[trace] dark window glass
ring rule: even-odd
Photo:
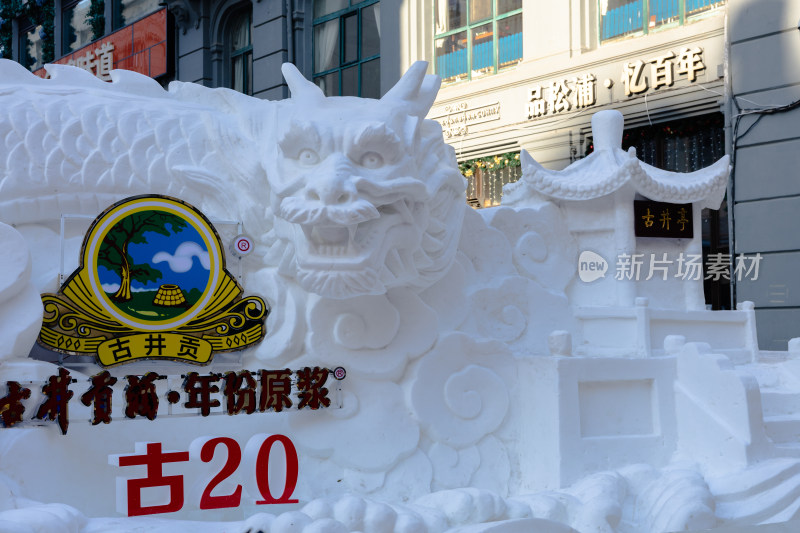
[[[517,10],[522,8],[522,0],[497,0],[497,15],[501,15],[509,12]]]
[[[42,26],[36,26],[20,31],[19,45],[21,62],[24,66],[33,71],[43,66],[44,62],[43,57],[43,41],[42,37],[43,31]]]
[[[437,0],[435,6],[435,21],[436,27],[435,31],[437,34],[444,33],[463,26],[467,24],[466,13],[467,15],[466,0]]]
[[[315,78],[315,82],[322,90],[325,95],[330,96],[340,95],[339,86],[339,71],[335,71],[335,72]]]
[[[251,14],[248,10],[240,12],[233,16],[230,22],[228,36],[231,71],[231,88],[246,94],[252,94],[252,50],[251,27]]]
[[[314,0],[314,18],[319,18],[339,11],[348,7],[348,0]]]
[[[362,59],[369,58],[380,54],[380,4],[373,4],[362,9],[361,13],[362,21],[362,35],[361,39],[362,47],[362,51],[361,55]]]
[[[328,96],[351,96],[378,97],[380,93],[380,3],[369,0],[361,2],[352,0],[348,6],[333,2],[327,2],[319,5],[315,2],[314,39],[313,47],[314,67],[314,80]]]
[[[358,13],[356,12],[342,18],[343,32],[344,32],[343,37],[344,46],[342,62],[346,64],[359,60],[358,48],[359,50],[358,29]]]
[[[323,72],[339,66],[339,20],[335,19],[315,26],[314,31],[314,68],[315,72]]]
[[[492,15],[492,0],[469,0],[470,10],[470,18],[469,20],[470,24],[482,21],[491,17]]]
[[[361,96],[367,98],[380,98],[380,61],[377,59],[362,63],[361,82]]]
[[[62,11],[62,52],[66,54],[79,49],[90,43],[93,38],[92,28],[87,20],[87,15],[91,4],[91,0],[83,0],[67,5]]]
[[[341,83],[342,83],[341,92],[341,96],[358,96],[359,89],[358,78],[358,73],[359,67],[355,66],[342,70],[342,74]]]

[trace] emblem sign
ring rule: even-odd
[[[153,195],[128,198],[110,207],[93,222],[84,240],[79,268],[68,278],[57,294],[43,294],[44,320],[38,341],[47,348],[63,353],[96,356],[99,364],[106,367],[141,359],[167,359],[199,364],[208,364],[214,352],[238,350],[259,342],[265,334],[264,322],[269,310],[263,299],[254,296],[244,297],[241,287],[225,268],[225,258],[219,237],[211,224],[197,209],[177,199]]]

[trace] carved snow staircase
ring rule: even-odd
[[[767,436],[775,445],[775,455],[787,457],[800,457],[800,360],[786,357],[786,352],[777,352],[783,357],[778,357],[770,352],[761,352],[758,365],[743,365],[757,380],[760,388],[765,432]]]
[[[757,464],[750,468],[730,475],[706,480],[716,502],[716,516],[723,522],[731,524],[760,524],[784,522],[800,516],[800,460],[791,458],[779,458]]]
[[[777,523],[800,518],[800,360],[786,357],[786,353],[759,352],[758,363],[741,365],[736,368],[753,376],[758,383],[762,408],[764,432],[771,445],[766,459],[744,470],[707,480],[716,502],[716,515],[722,522],[737,524],[754,524]]]

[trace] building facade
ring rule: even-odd
[[[560,169],[592,152],[591,117],[596,110],[617,109],[625,116],[624,148],[633,147],[642,161],[667,170],[691,173],[728,154],[734,163],[734,176],[720,210],[705,210],[693,227],[702,233],[706,306],[728,310],[743,300],[755,301],[761,349],[785,349],[789,339],[800,335],[800,282],[792,275],[799,260],[800,238],[791,230],[793,214],[800,207],[799,152],[800,126],[798,57],[800,53],[800,3],[793,0],[506,0],[166,0],[31,0],[26,4],[3,4],[0,46],[2,53],[37,71],[44,62],[72,63],[106,80],[110,68],[131,68],[165,83],[175,80],[232,88],[260,98],[279,99],[290,96],[280,72],[281,63],[292,62],[329,95],[381,96],[415,60],[428,60],[429,71],[442,77],[444,83],[429,117],[440,121],[446,140],[454,147],[467,183],[467,201],[477,209],[502,205],[502,185],[520,179],[520,150],[525,149],[545,168]]]
[[[800,204],[800,150],[800,73],[796,67],[800,59],[800,2],[773,0],[764,2],[732,0],[729,9],[729,79],[726,115],[730,131],[728,149],[735,159],[730,195],[734,212],[732,228],[736,253],[763,254],[761,275],[757,281],[749,280],[736,285],[737,301],[752,300],[756,306],[761,349],[782,349],[790,338],[800,336],[800,283],[797,273],[800,262],[800,237],[793,227]]]
[[[519,177],[517,153],[524,148],[545,168],[560,169],[593,151],[590,122],[592,113],[613,107],[625,115],[624,148],[633,147],[643,161],[666,170],[690,172],[707,166],[727,153],[735,170],[720,210],[705,209],[695,228],[702,232],[706,306],[715,309],[729,309],[746,299],[755,302],[761,349],[785,350],[789,340],[800,335],[798,283],[793,273],[798,263],[798,239],[792,230],[791,213],[797,212],[799,110],[800,86],[796,67],[800,46],[800,4],[789,0],[572,0],[568,2],[444,1],[422,2],[430,17],[415,41],[444,82],[431,117],[441,122],[445,137],[455,149],[468,185],[468,202],[478,208],[502,205],[502,185]],[[720,274],[719,264],[727,264],[727,274]],[[648,257],[644,259],[641,276],[645,276]]]

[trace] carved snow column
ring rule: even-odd
[[[703,282],[698,283],[688,283],[684,293],[686,310],[701,310],[705,309],[705,298]],[[705,206],[698,202],[693,202],[692,206],[693,220],[696,221],[695,236],[688,248],[687,252],[693,254],[702,254],[702,211]],[[715,207],[710,207],[713,209],[720,209],[719,201]],[[724,182],[727,184],[727,177]]]
[[[612,193],[615,225],[616,230],[614,234],[615,257],[608,259],[614,261],[623,254],[630,256],[636,253],[636,242],[632,207],[636,191],[629,183]],[[624,121],[622,116],[618,111],[606,110],[594,114],[591,121],[595,153],[606,150],[612,152],[622,149],[622,141]],[[621,279],[616,282],[616,305],[628,307],[633,306],[636,296],[636,280]]]

